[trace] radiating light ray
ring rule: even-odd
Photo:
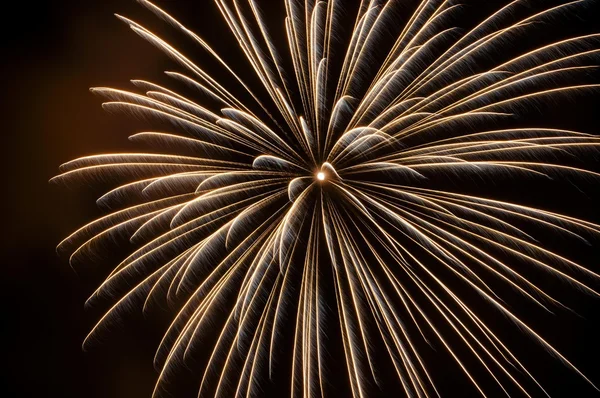
[[[107,99],[103,107],[169,123],[177,132],[140,132],[129,139],[156,147],[159,151],[86,156],[64,164],[53,181],[95,180],[113,184],[97,203],[104,207],[126,206],[80,228],[60,243],[57,250],[71,252],[71,264],[78,263],[103,241],[125,235],[136,248],[111,271],[87,302],[120,295],[86,337],[85,345],[134,302],[145,312],[160,298],[179,309],[159,345],[154,361],[160,371],[153,395],[168,393],[169,375],[199,357],[205,367],[199,380],[199,396],[262,396],[265,386],[287,384],[290,397],[332,396],[331,370],[340,367],[353,398],[365,398],[380,392],[420,397],[441,396],[430,364],[420,346],[441,347],[481,396],[549,394],[512,344],[495,332],[482,308],[493,309],[594,387],[591,380],[530,326],[507,299],[516,296],[546,312],[568,308],[557,295],[530,275],[542,271],[588,294],[599,297],[600,274],[542,244],[546,232],[591,246],[600,234],[600,224],[509,201],[446,190],[438,185],[448,179],[473,187],[473,175],[484,183],[497,177],[546,181],[565,176],[598,181],[600,172],[581,163],[582,156],[597,153],[600,137],[552,127],[489,127],[495,122],[514,123],[523,106],[600,89],[589,77],[598,73],[600,33],[560,38],[509,58],[502,52],[534,25],[581,9],[589,0],[579,0],[537,8],[529,0],[515,0],[463,30],[451,23],[464,7],[450,0],[420,0],[402,28],[394,25],[405,4],[388,0],[361,0],[353,11],[341,0],[285,0],[284,37],[274,36],[262,4],[254,0],[214,0],[247,65],[229,64],[212,45],[148,0],[138,1],[196,44],[223,69],[229,79],[217,79],[193,59],[139,23],[118,15],[133,31],[183,66],[185,72],[165,72],[169,78],[217,104],[210,106],[161,85],[142,80],[131,81],[142,93],[99,86],[90,91]],[[249,82],[239,71],[245,66],[257,79]],[[385,366],[390,366],[393,381],[385,375]],[[350,28],[346,43],[340,33]],[[286,56],[294,70],[287,70]]]

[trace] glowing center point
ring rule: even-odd
[[[317,175],[317,179],[321,181],[324,181],[325,179],[325,174],[323,172],[319,172]]]

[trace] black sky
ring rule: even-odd
[[[4,171],[2,178],[3,216],[2,325],[2,387],[9,397],[149,397],[157,374],[152,365],[153,354],[165,327],[164,313],[145,321],[136,310],[87,352],[81,350],[81,341],[102,313],[102,308],[84,309],[83,302],[107,273],[101,258],[73,271],[65,258],[57,257],[54,248],[59,241],[80,226],[101,214],[94,202],[100,191],[91,187],[68,189],[46,183],[56,174],[61,163],[85,155],[136,149],[126,138],[140,129],[140,122],[102,111],[99,100],[87,91],[92,86],[130,87],[128,82],[132,77],[167,83],[162,70],[182,70],[157,50],[138,37],[112,15],[115,11],[168,33],[168,28],[132,0],[63,0],[51,2],[18,2],[16,10],[4,15],[3,32],[2,92]],[[543,335],[596,383],[600,386],[600,319],[600,302],[573,290],[568,291],[569,300],[580,316],[563,311],[544,319],[532,314]],[[158,2],[193,29],[200,32],[233,62],[242,61],[210,1],[172,0]],[[575,101],[557,103],[562,112],[532,115],[530,122],[600,134],[600,95],[585,95]],[[600,182],[589,181],[584,187],[585,195],[566,183],[559,182],[553,197],[540,198],[547,208],[566,210],[571,214],[600,223]],[[532,350],[529,363],[541,370],[550,393],[557,397],[584,397],[599,396],[589,386],[541,350]],[[560,28],[576,32],[600,32],[598,4]],[[443,396],[472,396],[464,381],[453,378],[457,371],[438,367],[433,375],[450,393]],[[600,240],[596,240],[594,248],[570,250],[592,269],[600,272]],[[521,186],[516,186],[513,193],[535,202],[537,196]],[[596,156],[590,168],[598,170],[600,156]]]

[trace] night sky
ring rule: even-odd
[[[85,353],[80,345],[105,308],[84,308],[84,302],[110,270],[115,258],[97,257],[72,269],[55,251],[56,244],[80,226],[103,214],[94,204],[103,187],[75,185],[69,188],[48,183],[62,163],[86,155],[137,149],[126,137],[143,129],[144,123],[123,115],[105,113],[100,106],[101,100],[90,93],[88,87],[99,86],[130,88],[129,79],[137,78],[168,84],[163,70],[183,70],[159,51],[132,32],[112,14],[121,13],[177,40],[171,29],[138,4],[129,0],[16,2],[17,10],[3,14],[3,102],[3,178],[2,288],[2,387],[5,397],[89,397],[134,398],[149,397],[158,374],[152,365],[153,355],[169,319],[169,313],[162,310],[145,320],[137,309],[108,332]],[[554,316],[533,313],[523,317],[596,384],[600,386],[600,301],[558,282],[555,287],[578,314],[557,309]],[[557,180],[554,191],[532,192],[524,185],[506,185],[521,201],[600,223],[600,181],[588,180],[574,184]],[[525,124],[561,127],[600,135],[600,93],[578,95],[575,99],[555,100],[528,115]],[[174,0],[157,2],[221,51],[232,63],[243,61],[211,1]],[[523,337],[522,348],[528,363],[554,397],[591,397],[600,395],[577,376]],[[424,355],[434,361],[432,374],[445,396],[477,396],[446,358],[435,366],[435,351]],[[572,33],[600,32],[600,0],[588,9],[561,24],[559,28]],[[551,245],[595,271],[600,273],[600,237],[589,247],[571,247],[558,240]],[[600,171],[600,154],[587,160],[589,169]],[[486,1],[487,7],[495,8],[504,1]],[[193,55],[194,47],[186,44],[182,47]],[[274,16],[281,15],[280,8],[268,11]],[[532,35],[531,41],[543,39],[543,35]],[[600,83],[599,73],[589,79]],[[599,291],[600,282],[591,285]]]

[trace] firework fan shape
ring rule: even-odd
[[[165,392],[170,375],[193,358],[204,364],[199,379],[199,396],[261,396],[268,381],[284,378],[292,397],[333,396],[330,374],[341,374],[352,397],[370,397],[389,390],[401,395],[424,397],[440,395],[420,347],[425,343],[450,359],[481,395],[502,392],[527,395],[547,392],[506,341],[492,328],[488,312],[521,330],[523,334],[592,384],[579,370],[513,312],[503,298],[515,294],[544,312],[562,304],[532,278],[531,268],[557,278],[585,292],[599,295],[590,285],[599,277],[583,266],[542,246],[530,230],[583,241],[600,233],[600,225],[554,212],[447,188],[453,181],[477,189],[484,181],[501,177],[522,181],[567,176],[599,177],[595,172],[570,165],[569,159],[598,149],[600,139],[584,133],[548,128],[492,127],[514,122],[524,105],[598,88],[586,81],[598,58],[599,34],[567,38],[513,56],[508,50],[537,24],[586,9],[584,0],[534,8],[531,1],[512,1],[463,31],[452,26],[464,8],[453,0],[423,0],[408,12],[402,1],[362,0],[355,13],[345,9],[343,1],[285,0],[285,47],[276,44],[257,0],[215,0],[224,21],[260,85],[257,90],[207,43],[155,4],[139,2],[197,44],[229,77],[218,80],[159,36],[134,21],[118,15],[132,30],[176,60],[185,71],[166,74],[204,98],[198,102],[152,82],[132,81],[144,94],[99,87],[91,91],[108,99],[103,107],[170,123],[178,133],[143,132],[130,137],[168,153],[126,153],[85,157],[63,164],[58,180],[119,178],[122,184],[101,197],[98,203],[109,208],[136,201],[81,228],[61,243],[58,249],[72,253],[72,259],[88,256],[104,240],[124,235],[136,245],[89,299],[119,297],[85,341],[134,303],[147,310],[153,302],[165,300],[178,309],[156,355],[156,366],[161,370],[154,394]],[[493,380],[496,390],[486,391],[479,376]],[[398,15],[408,15],[406,25],[398,27]],[[397,387],[383,375],[392,375]]]

